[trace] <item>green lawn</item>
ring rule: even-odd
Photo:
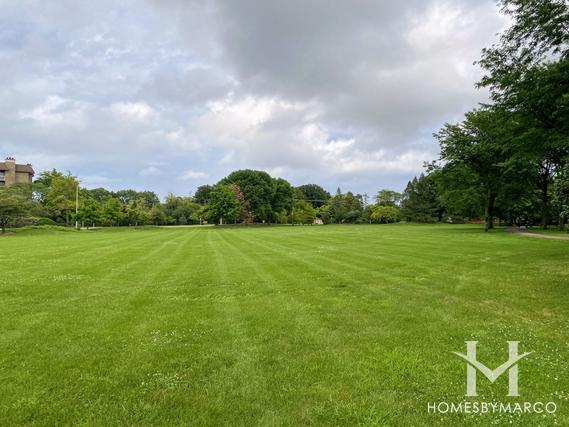
[[[479,226],[364,225],[360,226],[134,229],[81,232],[23,233],[0,238],[0,425],[312,425],[441,425],[476,424],[569,425],[569,241],[531,239],[500,230],[485,234]],[[478,340],[478,359],[492,369],[507,360],[507,341],[519,340],[521,352],[535,352],[519,363],[520,398],[507,398],[507,373],[492,384],[478,374],[479,401],[554,401],[558,407],[556,416],[470,415],[428,414],[427,402],[465,400],[466,364],[451,351],[466,352],[465,340]]]

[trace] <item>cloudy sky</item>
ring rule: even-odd
[[[488,96],[472,87],[481,73],[472,64],[506,24],[493,1],[381,0],[328,1],[198,0],[48,1],[0,0],[0,157],[14,156],[21,163],[32,163],[37,171],[54,168],[71,171],[88,187],[150,189],[163,196],[168,192],[192,194],[198,184],[213,183],[237,168],[259,168],[298,184],[315,182],[334,192],[336,188],[371,194],[384,187],[401,190],[409,178],[421,171],[423,162],[437,157],[437,147],[431,135],[445,122],[459,119],[462,113]]]

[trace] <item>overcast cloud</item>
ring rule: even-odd
[[[473,86],[481,74],[472,64],[506,24],[493,1],[377,1],[303,1],[203,0],[51,1],[0,0],[0,156],[15,156],[19,162],[32,163],[37,171],[54,168],[71,171],[89,187],[150,189],[164,196],[168,191],[189,195],[198,184],[213,183],[237,168],[259,168],[298,184],[315,182],[334,192],[335,188],[372,193],[384,187],[402,190],[407,180],[421,171],[423,162],[437,157],[437,146],[430,135],[446,121],[453,121],[488,96]]]

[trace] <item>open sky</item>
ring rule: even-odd
[[[490,45],[507,22],[492,0],[412,0],[400,1],[358,0],[348,1],[306,0],[269,1],[259,0],[115,0],[80,1],[0,0],[0,157],[13,156],[21,163],[32,163],[36,171],[54,168],[74,173],[87,187],[126,188],[189,195],[200,184],[213,183],[237,168],[256,168],[287,179],[295,185],[315,182],[332,191],[337,188],[373,194],[380,188],[403,189],[407,181],[422,170],[422,163],[436,158],[439,150],[431,135],[445,122],[459,120],[462,114],[486,99],[487,93],[473,88],[481,73],[473,64],[483,47]]]

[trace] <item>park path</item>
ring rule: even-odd
[[[547,239],[560,240],[569,240],[569,236],[564,236],[548,235],[536,233],[515,227],[510,227],[509,230],[510,231],[517,234],[524,236],[530,237]]]

